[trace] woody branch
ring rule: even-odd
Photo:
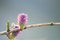
[[[38,24],[26,25],[24,28],[24,29],[36,27],[48,26],[60,26],[60,23],[40,23],[42,24]],[[6,31],[2,31],[1,33],[0,31],[0,35],[7,35],[9,33]],[[10,30],[10,32],[16,31],[20,30],[18,29],[19,28]]]

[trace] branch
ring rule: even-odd
[[[40,23],[42,24],[38,24],[26,25],[26,28],[38,27],[47,26],[60,26],[60,23]]]
[[[8,33],[6,31],[2,31],[1,33],[0,31],[0,35],[6,35]]]
[[[43,24],[38,24],[26,25],[24,29],[27,28],[25,29],[29,28],[36,27],[48,26],[60,26],[60,23],[41,23]],[[0,32],[0,35],[7,35],[9,33],[6,31],[2,31],[4,32]],[[10,32],[17,31],[21,29],[15,29],[13,30],[14,29],[10,30]]]

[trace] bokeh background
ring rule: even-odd
[[[29,18],[28,19],[28,24],[35,24],[42,23],[55,22],[60,22],[60,0],[0,0],[0,31],[2,31],[6,30],[6,23],[8,19],[10,22],[10,24],[14,22],[15,24],[17,21],[17,16],[18,14],[23,12],[24,13],[28,14]],[[22,34],[21,32],[15,39],[16,40],[60,40],[60,26],[42,26],[44,27],[30,28],[23,31],[22,30]],[[0,38],[0,40],[8,40],[8,39],[5,35],[1,35]]]

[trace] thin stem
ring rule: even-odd
[[[24,27],[28,28],[37,27],[48,26],[60,26],[60,23],[40,23],[42,24],[37,24],[27,25]]]
[[[0,35],[6,35],[8,33],[6,31],[2,31],[1,33],[0,31]]]
[[[60,23],[44,23],[40,24],[37,24],[27,25],[26,24],[25,29],[28,28],[38,27],[47,26],[60,26]],[[0,35],[7,35],[7,32],[5,31],[1,32],[0,31]],[[17,31],[21,29],[16,28],[18,29],[14,29],[10,30],[10,32]]]

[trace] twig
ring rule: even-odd
[[[6,31],[2,31],[1,33],[0,31],[0,35],[6,35],[8,33]]]
[[[38,24],[26,25],[26,28],[38,27],[47,26],[60,26],[60,23],[40,23],[42,24]]]
[[[60,26],[60,23],[41,23],[43,24],[38,24],[26,25],[25,28],[29,28],[36,27],[48,26]],[[4,32],[0,32],[0,35],[7,35],[9,33],[6,31],[2,31]],[[10,32],[17,31],[21,29],[13,29],[15,30],[11,30]]]

